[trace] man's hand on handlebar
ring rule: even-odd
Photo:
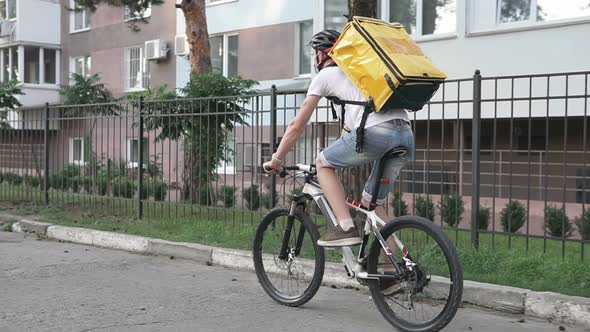
[[[263,166],[264,171],[269,174],[274,174],[281,173],[283,169],[283,161],[279,159],[273,154],[272,159],[269,161],[264,163]]]

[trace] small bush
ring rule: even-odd
[[[18,185],[22,184],[23,180],[23,177],[17,174],[13,173],[5,173],[3,176],[3,180],[8,183],[14,185]]]
[[[566,214],[564,209],[549,205],[545,209],[545,227],[548,233],[553,236],[558,237],[569,237],[573,230],[571,222]]]
[[[451,227],[455,227],[461,222],[463,213],[465,209],[463,200],[461,195],[457,193],[452,193],[450,194],[446,194],[441,197],[440,206],[440,212],[442,220],[446,223]]]
[[[225,208],[229,208],[234,207],[235,203],[235,196],[237,189],[236,187],[232,186],[222,186],[220,191],[220,195],[223,201],[224,206]]]
[[[586,210],[584,210],[581,216],[575,219],[575,223],[578,229],[578,231],[583,240],[590,240],[590,209]]]
[[[160,180],[154,180],[149,183],[150,189],[150,193],[154,198],[155,201],[164,201],[166,197],[168,189],[168,186],[164,181]]]
[[[208,187],[209,186],[201,187],[199,191],[199,202],[198,200],[199,205],[205,206],[209,206],[213,205],[213,196]]]
[[[272,207],[272,194],[269,192],[265,193],[262,193],[261,196],[261,202],[263,207],[267,209],[271,209]],[[278,197],[278,195],[275,196]]]
[[[29,186],[36,188],[40,188],[39,187],[41,183],[41,178],[36,176],[31,176],[27,175],[23,177],[23,182]]]
[[[246,203],[247,208],[252,211],[257,210],[260,208],[261,199],[259,189],[257,185],[254,184],[249,187],[242,190],[242,194]]]
[[[489,226],[490,218],[490,208],[482,207],[480,207],[479,214],[478,225],[478,229],[483,230],[487,230]]]
[[[127,178],[123,177],[118,177],[113,180],[112,185],[113,196],[117,197],[132,198],[137,190],[135,182]]]
[[[429,196],[417,195],[415,199],[415,205],[416,215],[420,216],[434,222],[435,213],[434,208],[434,204],[432,200]]]
[[[49,184],[49,188],[52,188],[56,190],[62,190],[66,188],[66,179],[60,174],[62,173],[55,173],[50,175],[48,180]]]
[[[401,216],[408,215],[408,207],[404,200],[402,198],[401,192],[397,191],[393,193],[393,199],[391,204],[393,208],[394,215],[397,217]]]
[[[81,167],[77,165],[69,164],[70,165],[66,165],[61,172],[62,176],[66,178],[71,178],[76,177],[81,175]]]
[[[524,224],[526,220],[527,216],[526,209],[522,203],[518,201],[510,201],[506,206],[501,212],[500,216],[501,218],[501,223],[505,232],[516,233]]]

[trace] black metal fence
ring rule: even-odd
[[[305,98],[305,91],[278,91],[274,89],[252,95],[191,99],[126,101],[111,104],[68,106],[55,105],[4,112],[0,118],[0,200],[33,201],[50,205],[64,204],[84,208],[108,208],[143,217],[182,219],[211,218],[210,210],[220,219],[255,221],[259,214],[277,205],[284,205],[301,184],[296,181],[264,176],[261,166],[272,154]],[[410,114],[416,139],[416,159],[403,169],[388,203],[389,214],[411,213],[424,215],[446,228],[456,243],[559,253],[563,256],[587,256],[590,236],[590,213],[586,211],[590,173],[587,148],[588,72],[492,77],[483,77],[477,72],[471,79],[446,80],[432,100],[422,111]],[[332,118],[328,103],[318,108],[293,152],[287,158],[286,163],[313,163],[318,153],[341,135],[338,121]],[[346,190],[362,188],[368,169],[342,171]]]

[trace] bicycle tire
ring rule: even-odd
[[[412,228],[421,230],[428,234],[435,240],[447,259],[451,280],[453,281],[450,293],[446,304],[441,313],[434,319],[426,323],[420,324],[411,324],[397,317],[386,302],[385,297],[381,292],[378,281],[369,281],[368,284],[373,300],[383,317],[393,326],[403,331],[412,332],[441,331],[452,320],[462,302],[463,280],[463,273],[458,254],[455,248],[444,232],[432,224],[432,222],[424,218],[416,216],[402,216],[393,220],[381,229],[381,235],[386,239],[393,233],[401,230],[405,228]],[[372,244],[370,253],[367,262],[367,267],[368,273],[376,273],[379,256],[382,249],[381,244],[376,239]]]
[[[325,264],[325,255],[323,247],[316,245],[319,238],[319,232],[308,215],[297,208],[295,216],[296,221],[299,221],[311,238],[314,247],[315,255],[315,266],[313,276],[309,285],[300,296],[294,297],[287,297],[282,294],[274,287],[267,274],[264,268],[262,246],[264,238],[264,234],[268,227],[275,220],[280,217],[285,217],[289,215],[289,209],[274,209],[264,216],[257,228],[254,242],[253,253],[253,258],[256,274],[259,281],[264,290],[272,299],[281,304],[286,306],[295,307],[300,306],[308,302],[317,292],[322,282]]]

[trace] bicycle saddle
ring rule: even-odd
[[[383,158],[401,157],[405,156],[408,152],[408,151],[407,147],[403,146],[398,146],[393,148],[384,154]]]

